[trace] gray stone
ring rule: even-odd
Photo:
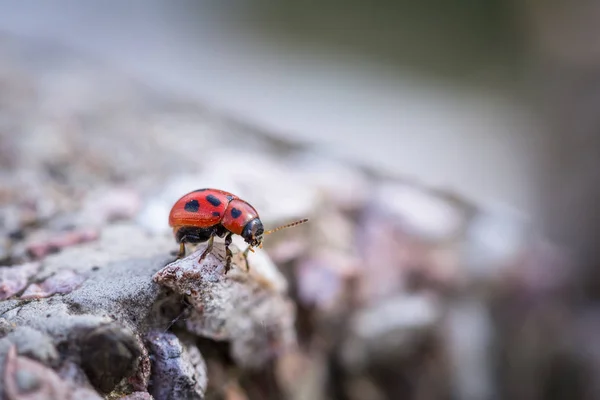
[[[223,272],[224,247],[216,242],[213,251],[199,264],[199,258],[206,246],[199,246],[198,250],[187,257],[169,264],[155,275],[155,281],[187,297],[195,310],[186,321],[186,326],[189,331],[204,337],[231,343],[231,355],[239,365],[249,367],[259,367],[278,354],[294,345],[296,340],[294,325],[295,314],[293,305],[290,300],[264,271],[277,275],[276,271],[259,264],[260,258],[250,258],[250,274],[239,268],[245,265],[238,249],[233,248],[235,262],[234,267],[226,276]]]
[[[27,326],[19,326],[7,335],[6,338],[16,345],[18,353],[36,360],[48,365],[56,365],[59,358],[59,355],[50,337],[49,336]]]
[[[203,400],[207,385],[207,373],[205,363],[198,349],[192,341],[182,342],[173,334],[161,331],[152,331],[146,337],[146,341],[153,356],[152,365],[151,392],[155,398],[167,400],[187,399],[194,400]]]

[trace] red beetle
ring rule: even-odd
[[[262,247],[263,236],[284,228],[295,226],[308,221],[306,218],[265,232],[257,211],[247,202],[228,192],[216,189],[206,189],[196,190],[185,195],[176,202],[172,208],[169,217],[169,224],[172,228],[176,240],[180,245],[178,258],[185,256],[185,243],[197,244],[208,241],[207,247],[198,261],[203,260],[212,249],[215,236],[225,237],[226,257],[225,273],[230,269],[232,253],[229,247],[232,241],[233,234],[240,235],[249,245],[243,253],[247,268],[249,268],[247,258],[248,251],[253,251],[252,247]]]

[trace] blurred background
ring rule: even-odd
[[[0,69],[24,71],[23,83],[47,94],[34,96],[45,129],[4,129],[5,171],[47,171],[50,165],[69,177],[63,184],[90,191],[69,169],[97,156],[93,177],[107,186],[126,183],[139,192],[144,204],[134,219],[154,233],[162,235],[170,201],[192,186],[218,186],[255,199],[272,224],[307,214],[317,220],[317,244],[291,231],[268,251],[292,283],[302,348],[289,364],[306,372],[297,376],[283,367],[271,396],[299,399],[600,399],[600,388],[593,378],[600,372],[600,349],[594,339],[600,332],[600,310],[595,308],[598,292],[597,248],[600,105],[600,3],[591,0],[569,1],[358,1],[282,2],[263,0],[208,2],[131,1],[125,2],[30,1],[0,2],[0,30],[4,49]],[[11,109],[24,92],[9,73],[4,80],[4,126],[19,125],[10,118],[28,118],[27,106]]]

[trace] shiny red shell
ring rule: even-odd
[[[220,224],[229,231],[240,236],[247,222],[259,217],[257,212],[250,204],[231,193],[216,189],[201,189],[189,193],[180,198],[172,207],[169,217],[169,224],[175,232],[182,227],[190,227],[207,228]]]

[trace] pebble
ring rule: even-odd
[[[36,299],[49,297],[55,294],[67,294],[81,286],[87,278],[86,276],[75,272],[71,270],[66,269],[58,272],[54,275],[48,278],[41,283],[30,284],[20,297],[22,299]]]
[[[202,400],[208,384],[206,365],[198,349],[192,341],[186,344],[182,343],[179,338],[172,333],[160,331],[152,331],[146,337],[152,359],[151,392],[156,399],[173,400],[181,399]]]
[[[0,300],[8,299],[25,288],[28,282],[28,280],[38,272],[40,268],[40,263],[36,262],[28,263],[10,267],[0,267]]]
[[[61,379],[52,369],[26,357],[18,356],[16,347],[12,346],[6,355],[4,376],[2,377],[5,394],[9,400],[33,400],[37,399],[58,400],[71,399],[73,394],[73,388],[66,382]],[[99,395],[96,399],[100,399]]]

